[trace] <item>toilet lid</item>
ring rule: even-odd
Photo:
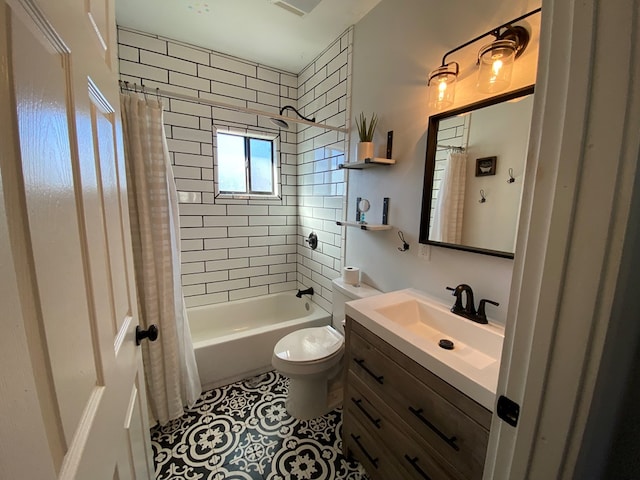
[[[278,341],[274,349],[274,354],[278,357],[283,360],[294,362],[310,362],[320,360],[334,354],[342,347],[344,340],[342,336],[331,326],[304,328],[290,333]]]

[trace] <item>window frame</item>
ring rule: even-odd
[[[214,170],[215,198],[226,199],[281,199],[280,147],[279,135],[269,132],[262,132],[250,130],[214,127],[213,131],[214,141]],[[243,138],[244,142],[245,164],[244,168],[246,191],[242,192],[240,191],[235,192],[220,190],[219,175],[220,171],[218,157],[218,134],[231,135]],[[251,139],[262,140],[271,142],[271,165],[273,190],[270,192],[261,192],[251,190],[251,174],[250,147]]]

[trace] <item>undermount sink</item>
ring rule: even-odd
[[[504,328],[492,323],[482,325],[451,313],[449,307],[413,289],[405,289],[346,303],[345,313],[353,319],[432,372],[488,409],[493,411],[504,335]]]

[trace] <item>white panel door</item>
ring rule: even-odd
[[[0,161],[2,204],[0,211],[0,260],[2,275],[0,304],[7,306],[11,329],[0,362],[0,377],[6,381],[0,391],[0,409],[14,420],[1,424],[0,457],[0,478],[121,479],[154,479],[140,348],[135,345],[135,329],[138,322],[130,237],[123,151],[113,42],[115,31],[113,3],[109,0],[84,2],[17,0],[0,0],[0,97],[2,101]]]

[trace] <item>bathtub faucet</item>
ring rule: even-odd
[[[310,287],[304,290],[298,290],[297,294],[296,295],[297,298],[301,298],[303,294],[304,295],[312,295],[314,294],[314,290],[313,287]]]

